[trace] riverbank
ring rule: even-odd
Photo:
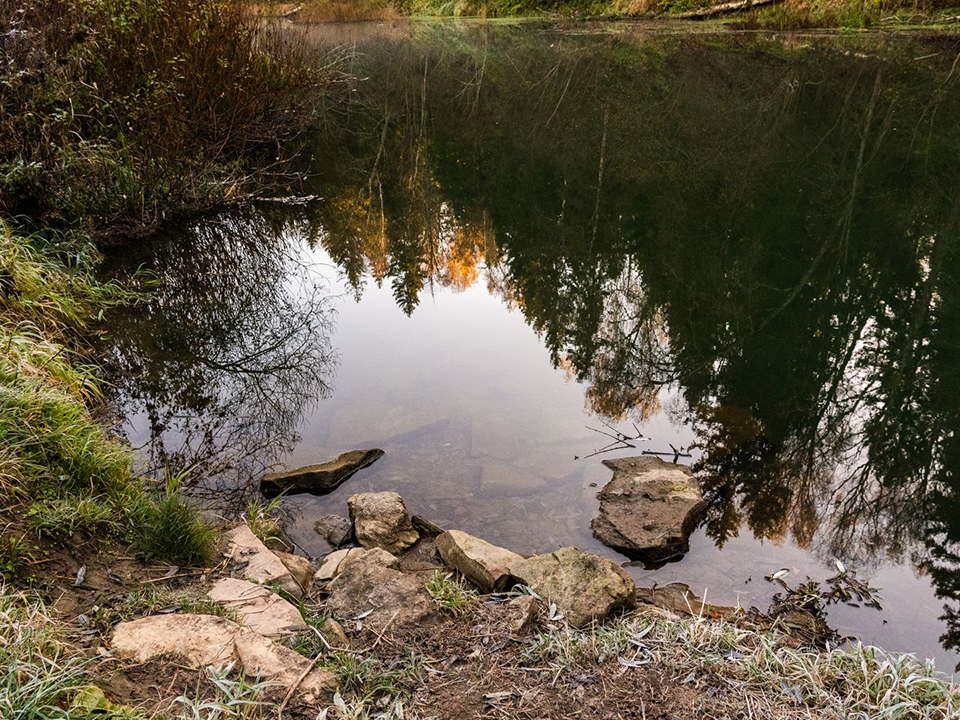
[[[159,568],[132,574],[121,558],[103,557],[104,572],[83,579],[82,587],[62,577],[65,597],[96,601],[99,606],[68,621],[27,596],[7,590],[0,598],[0,652],[14,675],[0,708],[28,708],[12,717],[109,717],[121,718],[240,717],[410,718],[523,717],[552,718],[718,718],[725,717],[948,718],[960,708],[958,691],[928,663],[855,644],[851,649],[809,648],[785,622],[772,622],[754,613],[704,606],[692,595],[675,594],[671,609],[656,606],[668,593],[648,593],[588,622],[576,614],[587,606],[549,581],[486,593],[441,561],[435,550],[442,540],[426,535],[395,556],[379,546],[394,545],[396,533],[373,537],[355,528],[367,549],[340,550],[316,570],[267,547],[243,525],[224,533],[218,561],[204,568]],[[274,547],[278,538],[262,515],[252,526]],[[590,573],[577,575],[592,603]],[[566,550],[539,558],[554,562],[569,555]]]
[[[564,3],[526,2],[506,2],[499,0],[323,0],[266,4],[266,14],[305,23],[395,20],[400,17],[425,18],[533,18],[561,20],[671,19],[701,21],[710,20],[720,27],[735,29],[793,30],[819,28],[852,29],[898,29],[924,27],[944,32],[960,27],[960,7],[950,1],[869,3],[858,0],[768,0],[718,3],[714,0],[579,0]]]

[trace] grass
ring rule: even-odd
[[[318,665],[335,674],[342,694],[350,699],[350,712],[344,717],[365,718],[368,708],[402,708],[409,700],[413,688],[424,680],[423,665],[415,655],[410,654],[388,662],[382,660],[371,654],[342,651],[334,651],[319,659]],[[403,717],[402,710],[400,715],[388,712],[385,717]]]
[[[56,624],[52,622],[44,605],[35,599],[8,592],[0,585],[0,716],[6,720],[38,720],[67,717],[62,708],[78,690],[87,684],[88,661],[69,653]]]
[[[77,350],[91,320],[113,305],[137,301],[137,296],[112,283],[99,283],[90,270],[99,257],[84,238],[51,234],[21,237],[0,221],[0,377],[0,488],[6,501],[0,511],[7,524],[0,547],[0,571],[12,577],[32,555],[24,551],[28,530],[38,537],[61,541],[76,536],[133,541],[145,555],[187,564],[208,558],[212,531],[200,522],[196,509],[181,497],[178,482],[168,483],[164,493],[153,493],[135,476],[131,453],[91,416],[90,406],[102,396],[93,368],[83,363]]]
[[[681,618],[657,609],[641,609],[612,622],[583,631],[563,630],[540,634],[531,641],[525,653],[531,660],[552,666],[556,678],[581,666],[623,658],[628,662],[648,662],[671,671],[678,677],[716,675],[723,679],[741,707],[752,707],[756,716],[784,718],[841,717],[853,720],[921,720],[954,717],[960,712],[960,693],[947,677],[935,670],[932,661],[922,662],[912,655],[893,655],[859,643],[848,649],[813,650],[791,647],[784,635],[776,631],[753,631],[730,623],[697,618]]]
[[[277,516],[284,493],[265,504],[258,498],[253,499],[248,503],[245,521],[253,534],[264,543],[277,542],[286,545],[282,537],[282,533]]]
[[[454,578],[451,573],[446,573],[438,568],[425,582],[425,588],[432,598],[440,607],[442,612],[458,618],[465,614],[472,603],[476,602],[477,592],[467,588],[459,578]]]
[[[201,565],[213,556],[216,528],[202,520],[195,506],[183,497],[180,490],[181,484],[187,473],[172,474],[168,471],[163,494],[144,497],[133,512],[134,521],[139,530],[134,546],[148,559],[157,558],[168,560],[183,565]]]
[[[81,227],[92,234],[140,234],[182,211],[201,208],[237,194],[287,180],[281,171],[285,145],[315,118],[337,74],[333,67],[313,60],[300,38],[248,12],[246,4],[216,0],[38,0],[25,4],[16,0],[0,0],[0,35],[8,39],[0,47],[0,215],[28,218],[31,227]]]

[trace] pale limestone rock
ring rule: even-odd
[[[331,580],[338,574],[340,566],[345,559],[363,552],[363,548],[352,548],[335,551],[331,553],[324,558],[314,576],[315,582],[326,582]]]
[[[223,578],[216,583],[208,593],[208,597],[215,602],[236,612],[241,624],[264,636],[275,637],[294,634],[298,630],[305,627],[301,614],[297,608],[264,586],[235,578]]]
[[[164,656],[178,656],[196,669],[238,660],[248,677],[257,677],[277,684],[284,688],[292,686],[303,676],[297,692],[306,703],[316,703],[324,693],[336,690],[337,684],[334,674],[311,665],[311,661],[297,653],[229,620],[209,615],[173,614],[147,617],[117,625],[110,643],[120,657],[142,663]]]
[[[666,462],[656,457],[643,456],[603,461],[605,465],[614,470],[614,478],[599,492],[600,504],[599,513],[591,523],[594,535],[604,543],[627,554],[649,562],[656,562],[685,553],[689,550],[689,536],[703,515],[706,506],[696,479],[688,467]]]
[[[308,591],[314,579],[314,569],[309,559],[289,553],[274,551],[274,553],[282,562],[304,593]]]
[[[396,492],[379,492],[377,493],[363,493],[351,496],[348,501],[350,517],[353,522],[357,541],[365,548],[379,547],[393,554],[399,553],[412,545],[420,538],[413,526],[403,499]]]
[[[326,603],[327,609],[343,619],[353,619],[363,615],[363,623],[381,631],[389,625],[394,629],[417,627],[437,621],[439,617],[436,605],[425,589],[422,578],[405,574],[386,565],[382,556],[388,553],[375,549],[343,562],[339,573],[329,586],[330,594]]]
[[[436,546],[444,562],[449,566],[459,571],[485,592],[505,589],[511,581],[509,565],[524,558],[511,551],[497,546],[458,530],[451,530],[442,533],[436,539]]]
[[[256,537],[247,525],[240,525],[228,534],[229,546],[228,555],[234,563],[243,564],[242,574],[244,578],[253,582],[278,585],[295,597],[302,597],[302,591],[300,586],[280,559]]]

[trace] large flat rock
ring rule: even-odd
[[[256,583],[280,586],[292,595],[299,598],[303,595],[303,589],[280,558],[265,546],[263,542],[255,536],[247,525],[240,525],[228,534],[229,549],[227,553],[244,578]]]
[[[174,614],[153,616],[119,624],[114,631],[110,644],[120,657],[142,663],[165,656],[180,657],[195,669],[237,660],[247,675],[273,682],[284,688],[292,686],[303,676],[297,691],[306,702],[317,702],[324,693],[336,690],[337,682],[332,673],[316,667],[311,668],[311,661],[288,648],[282,646],[249,629],[223,618],[207,615]]]
[[[689,536],[705,512],[706,506],[695,476],[688,467],[666,462],[656,457],[643,456],[603,461],[605,465],[614,471],[614,476],[599,494],[600,508],[591,525],[595,536],[607,545],[643,561],[658,562],[686,553],[689,549]]]
[[[633,607],[636,602],[634,582],[619,566],[605,558],[570,546],[549,554],[535,556],[512,563],[509,569],[511,574],[529,587],[547,602],[555,603],[569,624],[579,628],[585,626],[596,620],[601,620],[616,611]]]
[[[395,492],[385,491],[374,493],[363,493],[351,496],[348,500],[349,515],[354,525],[356,540],[365,548],[381,548],[393,554],[399,553],[411,546],[419,539],[419,535],[413,526],[403,499]]]
[[[284,492],[292,494],[299,493],[328,494],[358,471],[370,465],[383,455],[385,451],[378,449],[366,449],[346,452],[338,456],[335,460],[283,472],[264,474],[259,488],[266,497],[274,497]]]
[[[523,560],[521,556],[509,550],[499,547],[461,531],[449,530],[436,537],[436,546],[444,562],[450,567],[459,571],[485,592],[506,589],[512,578],[509,568],[511,564]]]
[[[299,610],[290,603],[264,586],[255,584],[236,578],[222,578],[208,591],[208,597],[215,602],[236,612],[241,624],[262,635],[269,637],[277,637],[295,634],[299,630],[306,627]]]

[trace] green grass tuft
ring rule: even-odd
[[[475,591],[467,588],[460,578],[454,578],[451,573],[446,573],[438,568],[425,582],[425,587],[433,599],[440,607],[442,611],[455,617],[459,617],[465,614],[470,605],[475,602],[477,595]]]
[[[168,474],[165,491],[159,495],[149,495],[144,497],[135,513],[135,526],[139,529],[134,546],[148,559],[160,559],[183,565],[202,565],[213,556],[216,529],[201,518],[197,507],[186,499],[181,492],[181,483],[187,472],[178,474]]]

